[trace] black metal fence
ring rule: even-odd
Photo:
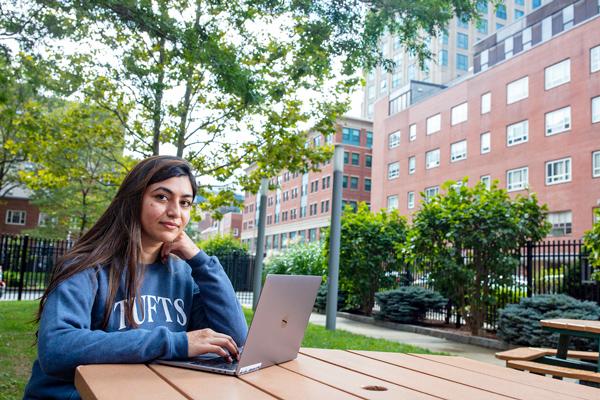
[[[496,304],[487,310],[485,327],[494,331],[497,327],[498,310],[504,308],[507,304],[518,303],[521,298],[544,294],[566,294],[580,300],[594,301],[600,303],[600,285],[591,279],[592,268],[581,240],[570,240],[566,241],[547,241],[536,243],[529,243],[516,254],[520,261],[512,276],[513,284],[501,286],[493,290],[496,296]],[[446,309],[428,313],[428,318],[437,321],[452,322],[458,325],[463,323],[455,308],[449,303]],[[433,289],[433,285],[429,277],[429,272],[426,267],[422,266],[412,272],[412,284]]]
[[[32,300],[40,298],[48,283],[52,271],[58,259],[73,245],[73,241],[44,239],[32,237],[25,235],[0,235],[0,265],[3,272],[2,278],[6,285],[0,292],[1,300]],[[249,255],[219,257],[219,259],[231,281],[241,303],[245,305],[252,305],[252,284],[254,265],[254,257]]]

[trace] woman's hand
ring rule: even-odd
[[[161,250],[161,261],[164,263],[167,259],[169,254],[171,253],[175,255],[184,260],[188,260],[194,257],[200,250],[196,245],[183,230],[176,238],[173,242],[167,242],[163,243]]]
[[[234,340],[230,336],[216,332],[208,328],[206,329],[198,330],[187,332],[188,342],[188,357],[192,357],[207,353],[215,353],[221,356],[228,362],[232,362],[233,358],[237,360],[239,359],[239,355],[237,346]]]

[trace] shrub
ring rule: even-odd
[[[374,294],[382,310],[374,316],[378,319],[384,319],[396,322],[405,323],[410,323],[422,321],[425,317],[428,310],[433,309],[442,309],[447,303],[447,299],[435,291],[420,287],[413,286],[399,288],[395,290],[382,292]]]
[[[326,311],[327,298],[328,288],[327,283],[323,283],[319,289],[316,299],[314,308],[318,311],[322,313]],[[352,311],[345,307],[345,303],[347,295],[346,293],[338,290],[338,294],[337,309],[339,311]]]
[[[562,318],[596,320],[600,320],[600,306],[590,301],[580,301],[566,295],[560,294],[558,295],[541,295],[529,298],[522,298],[519,304],[513,304],[509,305],[499,312],[498,330],[496,335],[505,341],[512,344],[539,347],[556,347],[558,342],[558,334],[551,334],[542,328],[538,321],[545,319]],[[596,348],[596,344],[589,339],[571,337],[571,347],[583,350],[591,350]]]
[[[220,258],[231,256],[247,256],[248,254],[247,247],[244,245],[237,239],[230,235],[218,235],[202,241],[198,243],[198,246],[205,251],[208,255]]]
[[[263,279],[269,274],[310,275],[314,275],[325,276],[327,273],[326,264],[322,253],[321,244],[317,242],[306,243],[302,243],[291,246],[285,252],[275,255],[266,261],[263,271]]]

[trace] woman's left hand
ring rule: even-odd
[[[161,250],[161,260],[164,264],[171,253],[175,255],[184,260],[188,260],[194,257],[200,250],[187,234],[183,230],[176,238],[173,242],[167,242],[163,243]]]

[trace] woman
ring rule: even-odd
[[[189,163],[177,157],[155,156],[138,163],[124,180],[111,204],[97,222],[60,261],[41,300],[39,312],[38,359],[34,363],[30,380],[25,391],[25,398],[62,399],[80,398],[73,384],[75,368],[82,364],[111,363],[143,363],[158,359],[182,359],[206,353],[217,353],[229,360],[238,356],[238,348],[246,340],[247,324],[230,282],[216,258],[207,256],[183,231],[190,218],[190,211],[197,188]]]

